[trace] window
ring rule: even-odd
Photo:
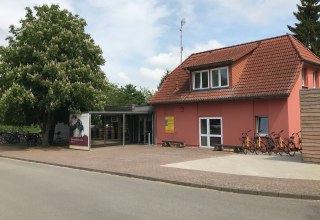
[[[302,72],[302,86],[305,86],[305,73],[303,69]]]
[[[316,88],[316,72],[313,72],[313,88]]]
[[[256,133],[259,133],[261,135],[267,135],[269,133],[268,124],[268,117],[256,117],[256,126],[257,130]]]
[[[208,70],[204,71],[200,71],[196,72],[193,73],[193,89],[202,89],[209,88],[209,77]]]
[[[209,70],[195,71],[192,76],[193,84],[193,89],[196,90],[214,88],[224,87],[228,87],[229,85],[229,74],[228,67],[221,67],[223,68],[219,68],[211,69],[209,75]]]
[[[211,72],[211,86],[212,88],[223,87],[227,87],[229,84],[228,67],[222,67],[224,68],[220,68],[212,69]]]
[[[222,118],[220,117],[211,117],[209,118],[200,118],[200,144],[201,147],[214,147],[215,144],[222,144]]]

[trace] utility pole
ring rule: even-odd
[[[180,26],[181,24],[180,29],[180,52],[181,64],[182,62],[182,57],[183,51],[182,36],[182,29],[183,25],[187,22],[186,21],[184,17],[181,21]]]

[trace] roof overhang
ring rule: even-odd
[[[280,99],[284,99],[289,97],[289,94],[267,94],[263,95],[255,95],[231,97],[225,97],[210,99],[201,99],[187,100],[173,101],[157,102],[153,102],[149,103],[152,105],[171,104],[194,103],[213,102],[230,101],[234,101],[253,100],[269,99],[273,98]]]
[[[304,63],[309,66],[316,67],[320,67],[320,63],[310,62],[312,61],[303,60]]]
[[[230,65],[234,62],[231,60],[226,60],[226,61],[210,63],[198,65],[183,67],[184,70],[194,71],[203,69],[219,67],[224,66]]]

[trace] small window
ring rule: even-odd
[[[257,130],[256,133],[259,133],[261,135],[267,135],[269,133],[268,124],[268,117],[256,117],[256,126]]]
[[[316,88],[316,72],[313,72],[313,88]]]
[[[211,84],[212,88],[223,87],[227,87],[229,84],[228,67],[222,67],[224,68],[220,68],[212,69],[211,72]]]
[[[209,88],[209,72],[207,71],[197,71],[199,72],[194,72],[193,75],[193,89],[197,90],[198,89],[202,89]]]
[[[305,72],[306,71],[302,70],[302,75],[301,73],[302,77],[302,86],[305,86]]]

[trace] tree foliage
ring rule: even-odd
[[[145,88],[143,88],[137,89],[136,86],[132,85],[133,84],[128,84],[124,86],[119,87],[118,85],[110,83],[106,90],[106,91],[108,99],[107,105],[131,105],[133,104],[138,105],[143,105],[147,104],[148,100],[152,97],[153,93],[149,90]]]
[[[96,45],[90,35],[85,33],[86,20],[65,10],[61,10],[58,5],[44,5],[26,9],[26,15],[20,22],[20,27],[10,26],[11,35],[7,38],[8,46],[0,48],[0,112],[4,121],[13,124],[19,124],[36,123],[40,124],[44,133],[44,142],[48,139],[48,131],[56,119],[59,112],[69,112],[76,113],[82,111],[103,109],[106,102],[106,96],[104,92],[106,88],[106,78],[100,67],[105,62],[100,47]]]
[[[157,88],[158,88],[158,91],[169,74],[171,72],[167,69],[164,74],[161,78]]]
[[[300,0],[301,5],[297,5],[298,11],[293,13],[299,22],[300,23],[295,23],[295,27],[288,25],[288,29],[294,34],[297,39],[301,41],[304,45],[312,50],[315,54],[320,55],[320,20],[319,22],[320,14],[320,7],[319,0]]]

